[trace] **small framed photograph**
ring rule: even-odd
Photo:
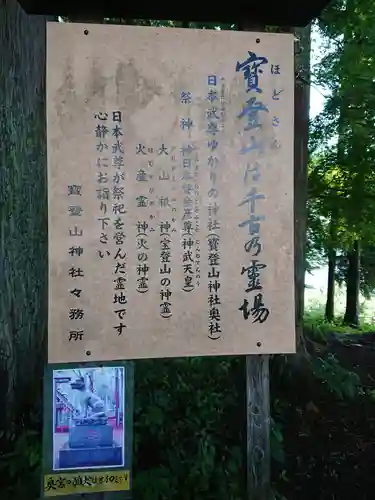
[[[44,475],[43,488],[45,497],[63,495],[112,491],[130,491],[130,473],[132,442],[133,367],[131,362],[122,363],[116,362],[103,364],[86,364],[48,365],[45,378],[44,439]]]

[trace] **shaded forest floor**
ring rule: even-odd
[[[338,373],[326,367],[325,380],[322,384],[317,380],[309,387],[293,393],[289,397],[290,406],[283,414],[284,426],[283,430],[286,461],[285,481],[278,481],[278,490],[283,492],[288,500],[340,500],[353,499],[364,500],[375,499],[375,334],[370,334],[343,336],[340,341],[333,337],[322,358],[336,359],[341,366]],[[353,397],[342,396],[328,389],[330,384],[343,392],[348,391]],[[356,381],[353,372],[359,376],[361,386],[355,387]],[[351,372],[349,376],[341,367]]]

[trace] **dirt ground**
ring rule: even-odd
[[[295,394],[295,404],[304,399],[305,411],[297,412],[292,402],[288,416],[285,420],[284,438],[285,442],[287,480],[282,488],[287,500],[362,500],[375,500],[375,402],[368,395],[350,400],[346,398],[341,401],[318,386],[309,393],[306,400],[306,394]],[[361,342],[356,341],[357,345],[352,342],[345,344],[334,341],[329,350],[335,354],[343,366],[359,375],[362,383],[367,390],[375,390],[375,345],[373,338]]]

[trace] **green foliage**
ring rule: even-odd
[[[271,420],[270,443],[271,451],[271,455],[274,460],[279,463],[284,464],[285,460],[284,445],[284,440],[282,431],[282,427],[281,423],[276,422],[272,417]]]
[[[364,390],[359,376],[354,372],[342,366],[339,361],[336,355],[331,352],[326,352],[324,356],[316,356],[311,358],[311,367],[314,377],[320,381],[326,389],[334,395],[340,400],[347,399],[352,399],[364,394]],[[320,306],[306,311],[305,310],[304,323],[304,327],[306,335],[315,342],[326,344],[329,334],[335,333],[352,334],[354,335],[368,331],[373,333],[374,327],[370,324],[362,324],[360,329],[355,329],[342,325],[342,318],[338,317],[332,322],[327,322],[324,317],[324,312]]]
[[[367,246],[362,249],[361,254],[360,281],[360,290],[364,297],[369,300],[375,291],[375,246]],[[345,284],[348,265],[346,255],[338,255],[336,266],[336,280],[339,285]]]
[[[329,353],[326,360],[321,357],[312,360],[312,367],[315,377],[321,381],[338,399],[342,400],[346,398],[352,399],[362,394],[363,391],[359,376],[355,373],[341,366],[335,354]]]
[[[219,500],[241,500],[246,497],[245,465],[246,461],[245,396],[245,367],[244,358],[193,358],[189,359],[137,361],[136,366],[133,487],[134,497],[144,500],[180,499]],[[11,451],[0,456],[0,476],[7,479],[7,484],[0,485],[5,498],[37,500],[40,484],[41,440],[39,434],[20,431],[18,440],[13,436],[7,436],[8,447]],[[363,393],[358,376],[342,367],[335,356],[329,355],[325,360],[322,356],[312,361],[311,368],[314,379],[338,400],[351,399]],[[270,440],[275,474],[274,486],[278,490],[282,484],[292,482],[284,447],[284,428],[291,410],[288,394],[280,389],[273,396],[271,402],[272,412]],[[286,500],[275,491],[273,499]],[[292,410],[301,414],[301,406]],[[374,395],[369,393],[369,399],[374,399]],[[314,398],[314,393],[306,396]]]
[[[135,496],[146,500],[198,498],[203,499],[219,498],[238,499],[243,498],[244,478],[245,410],[244,403],[244,364],[242,359],[210,359],[195,358],[183,360],[139,361],[136,366],[135,413],[135,440],[134,453],[135,459],[134,486]]]
[[[0,454],[0,477],[6,478],[6,484],[2,486],[1,490],[5,499],[11,498],[18,499],[35,499],[39,498],[40,491],[42,447],[39,433],[35,431],[23,431],[18,437],[14,434],[1,433],[0,438],[0,442],[6,443],[8,448],[13,451]]]
[[[375,4],[369,0],[334,0],[320,18],[319,26],[324,42],[323,57],[313,69],[312,78],[327,96],[323,111],[313,120],[310,143],[312,155],[309,170],[308,262],[310,267],[321,263],[321,258],[325,259],[332,250],[343,257],[339,262],[337,278],[343,280],[359,280],[362,292],[368,296],[375,288],[374,261],[371,250],[375,243],[373,216],[375,209],[375,173],[373,166],[375,159],[375,123],[373,118],[375,105],[374,90],[375,69],[373,55],[375,40],[374,24],[375,20]],[[357,240],[362,250],[361,277],[349,272],[345,255],[352,250]],[[347,287],[350,294],[356,293],[357,286]],[[355,304],[355,298],[349,302]],[[349,322],[355,322],[353,317]]]
[[[219,500],[223,499],[242,500],[245,496],[246,432],[245,385],[245,367],[244,358],[194,358],[170,360],[145,360],[136,363],[135,382],[134,469],[134,497],[144,500],[181,499]],[[21,433],[18,440],[13,436],[1,436],[13,453],[1,455],[0,460],[0,472],[10,480],[4,491],[11,493],[17,498],[37,498],[40,482],[41,441],[38,433]],[[285,462],[282,428],[280,421],[271,419],[271,443],[272,459],[281,464]],[[274,408],[276,417],[282,406],[279,401]],[[25,484],[34,496],[24,493]]]
[[[371,323],[367,323],[363,322],[359,328],[353,328],[349,326],[343,325],[343,320],[342,316],[336,316],[333,322],[328,322],[324,316],[324,307],[320,304],[318,304],[314,307],[312,307],[305,311],[304,318],[304,327],[305,331],[309,337],[317,341],[325,341],[328,334],[333,332],[340,333],[349,333],[354,335],[366,332],[374,332],[374,325]]]

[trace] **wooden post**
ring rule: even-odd
[[[247,496],[248,500],[272,500],[271,477],[270,423],[271,425],[270,406],[269,365],[269,356],[262,355],[256,356],[246,356],[246,386],[247,408]],[[295,212],[295,242],[300,244],[295,246],[296,320],[297,332],[299,329],[303,311],[304,268],[304,225],[300,223],[300,214],[305,212],[307,177],[307,145],[308,131],[309,89],[301,88],[296,79],[295,92],[294,127],[294,148]],[[264,26],[254,24],[248,21],[243,21],[237,28],[243,31],[264,31]],[[294,33],[294,28],[279,27],[279,32],[285,32]],[[309,27],[302,30],[303,35],[308,34],[306,38],[309,42]],[[309,54],[310,44],[304,53]],[[309,65],[309,56],[307,56],[307,69]],[[304,338],[299,333],[298,338]]]
[[[246,358],[246,388],[247,452],[247,500],[271,500],[270,450],[270,406],[269,383],[269,356],[261,355],[248,355]],[[249,21],[244,21],[237,26],[240,31],[255,31],[264,32],[264,26],[254,24]]]
[[[271,496],[270,463],[270,407],[269,384],[269,356],[261,355],[253,355],[251,356],[246,356],[246,388],[247,410],[247,496],[248,500],[270,500]]]

